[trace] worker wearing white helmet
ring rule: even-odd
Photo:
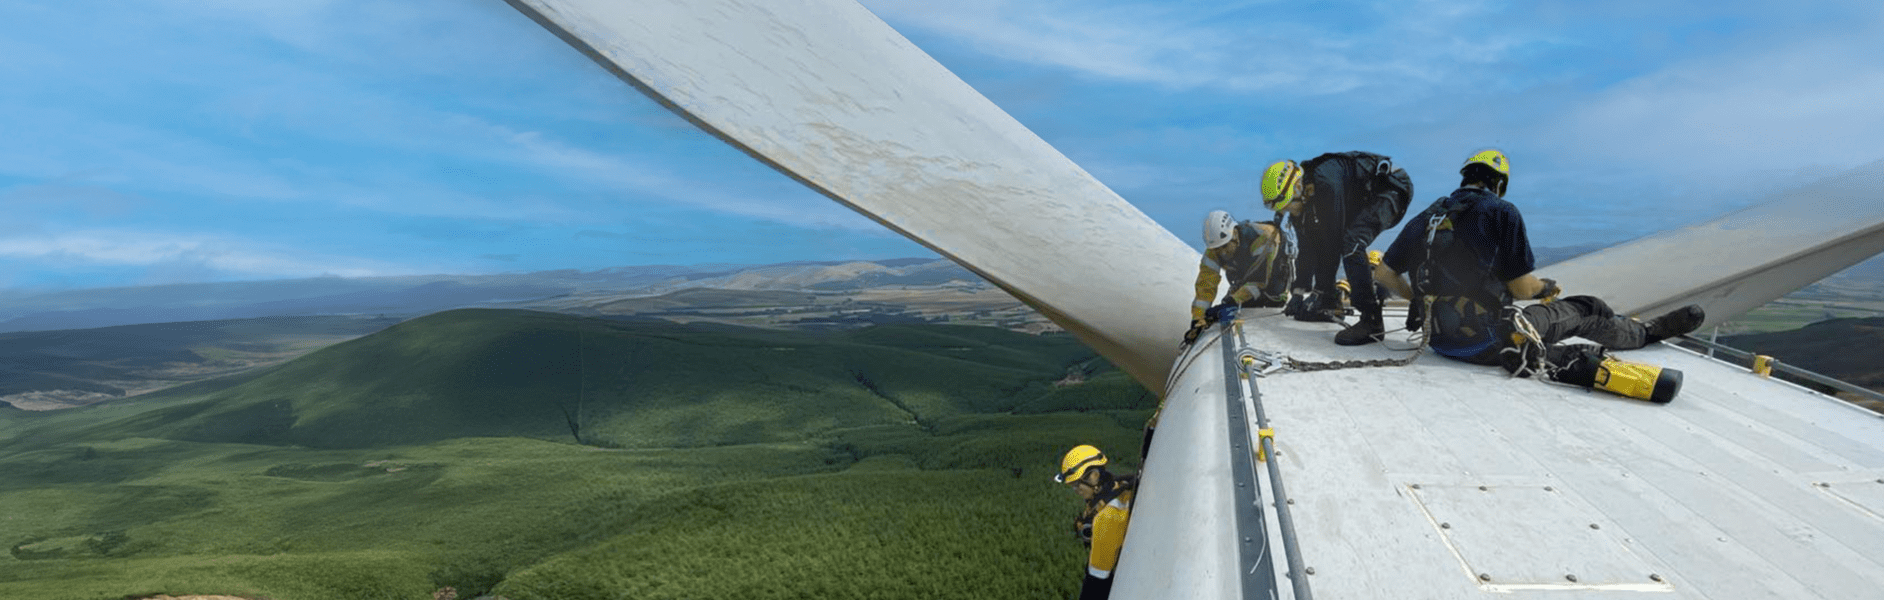
[[[1203,236],[1205,245],[1195,286],[1196,293],[1192,308],[1192,326],[1184,336],[1185,343],[1190,343],[1209,324],[1225,314],[1229,307],[1280,307],[1288,300],[1287,289],[1293,262],[1284,256],[1289,246],[1283,243],[1281,230],[1272,222],[1237,222],[1227,211],[1217,210],[1209,213],[1204,222]],[[1226,275],[1230,283],[1229,292],[1213,307],[1219,287]]]

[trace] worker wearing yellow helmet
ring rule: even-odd
[[[1196,279],[1191,328],[1184,334],[1183,343],[1190,344],[1211,323],[1233,314],[1236,309],[1256,307],[1282,307],[1288,298],[1287,288],[1294,263],[1285,255],[1291,247],[1282,241],[1282,232],[1275,222],[1237,222],[1227,211],[1217,210],[1207,214],[1203,228],[1204,248]],[[1229,281],[1229,292],[1213,307],[1220,284],[1226,277]]]
[[[1385,334],[1382,312],[1367,256],[1368,248],[1380,233],[1398,224],[1413,196],[1412,182],[1404,170],[1395,168],[1387,156],[1357,151],[1324,154],[1298,164],[1291,160],[1278,161],[1266,168],[1261,185],[1262,200],[1267,208],[1287,215],[1298,246],[1291,298],[1284,312],[1298,320],[1340,322],[1345,315],[1337,288],[1337,269],[1344,270],[1352,286],[1349,297],[1360,318],[1335,336],[1336,344],[1359,345],[1379,341]]]
[[[1064,455],[1053,481],[1071,486],[1087,503],[1074,525],[1075,532],[1089,547],[1089,558],[1079,598],[1083,600],[1105,599],[1109,594],[1128,526],[1137,480],[1133,475],[1114,475],[1106,469],[1107,459],[1099,449],[1090,445],[1078,445]]]
[[[1431,300],[1431,314],[1410,314],[1408,329],[1429,328],[1428,343],[1436,354],[1468,363],[1503,366],[1517,375],[1542,374],[1560,382],[1599,387],[1625,395],[1661,402],[1670,401],[1680,386],[1680,372],[1620,361],[1608,356],[1606,351],[1634,349],[1693,331],[1706,319],[1701,307],[1691,304],[1645,322],[1616,314],[1604,300],[1591,296],[1556,298],[1561,292],[1555,281],[1533,276],[1534,259],[1522,215],[1505,197],[1511,174],[1510,161],[1501,150],[1489,149],[1472,154],[1461,168],[1461,187],[1421,212],[1391,243],[1374,275],[1399,295],[1414,299],[1417,307]],[[1598,345],[1562,345],[1559,341],[1578,336]],[[1540,304],[1518,307],[1520,300],[1543,300]]]

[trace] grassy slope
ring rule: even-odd
[[[510,598],[648,597],[1064,597],[1078,584],[1078,547],[1064,531],[1078,500],[1045,481],[1058,454],[1073,443],[1100,443],[1131,467],[1150,398],[1104,368],[1089,384],[1051,388],[1071,365],[1090,365],[1091,354],[1066,338],[1040,338],[986,328],[929,326],[819,335],[660,323],[610,322],[510,311],[457,311],[408,323],[233,382],[195,384],[153,400],[49,414],[0,411],[0,546],[0,597],[116,598],[135,593],[229,593],[276,598],[426,598],[441,585],[475,594],[495,587]],[[600,440],[676,447],[616,451],[572,444],[560,411],[543,420],[536,414],[581,382],[590,432]],[[1084,413],[1051,410],[1084,406],[1118,408]]]
[[[575,440],[569,420],[576,420],[584,443],[616,447],[676,447],[784,441],[838,428],[924,421],[959,413],[1005,411],[1050,391],[1048,383],[1092,355],[1069,336],[1041,337],[965,325],[883,329],[841,334],[818,334],[713,326],[686,326],[658,321],[617,321],[513,310],[459,310],[408,321],[374,335],[332,346],[222,388],[223,382],[207,382],[149,395],[134,402],[76,410],[48,421],[81,419],[96,422],[77,437],[107,440],[135,436],[206,442],[289,444],[326,448],[353,448],[424,443],[467,436],[509,436]]]

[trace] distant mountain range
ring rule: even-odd
[[[865,261],[803,261],[764,265],[722,264],[632,266],[589,271],[564,270],[488,275],[437,275],[367,278],[328,277],[288,280],[211,283],[75,290],[29,295],[0,295],[0,332],[67,330],[125,325],[285,316],[370,315],[407,318],[455,308],[474,307],[534,308],[569,311],[629,298],[654,296],[689,288],[833,292],[902,285],[934,285],[955,281],[981,283],[980,277],[953,262],[937,258],[902,258]],[[1540,267],[1602,249],[1602,245],[1585,245],[1534,249]],[[1884,257],[1850,268],[1843,275],[1884,278]]]
[[[528,306],[534,302],[553,304],[558,297],[609,292],[614,298],[657,295],[686,288],[797,290],[841,290],[884,285],[941,283],[951,280],[980,281],[971,272],[943,259],[907,258],[872,261],[791,262],[772,265],[709,264],[685,266],[664,265],[610,268],[597,271],[565,270],[493,275],[439,275],[373,278],[319,278],[76,290],[12,297],[0,296],[0,333],[94,328],[124,325],[269,317],[356,314],[410,317],[456,308],[483,306]]]

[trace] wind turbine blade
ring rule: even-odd
[[[1708,314],[1707,325],[1719,324],[1884,251],[1884,164],[1883,160],[1775,197],[1758,205],[1706,223],[1661,233],[1541,269],[1538,275],[1557,279],[1568,293],[1601,296],[1620,313],[1650,316],[1690,303],[1701,304]]]
[[[1151,389],[1160,389],[1176,356],[1176,340],[1187,324],[1191,280],[1199,254],[1117,195],[865,9],[850,0],[506,0],[618,76],[708,132],[804,184],[963,265],[1043,313]]]

